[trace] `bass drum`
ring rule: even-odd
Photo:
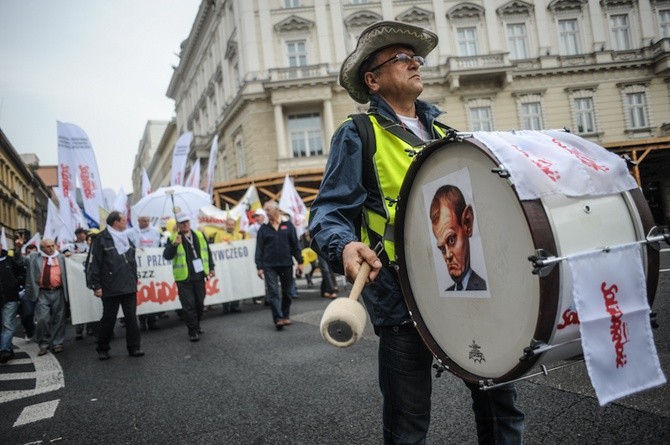
[[[441,365],[459,377],[471,383],[505,383],[527,374],[533,367],[581,355],[579,324],[572,297],[572,276],[564,260],[545,274],[534,274],[528,257],[541,248],[558,257],[645,239],[654,223],[644,197],[639,189],[607,196],[575,198],[555,195],[533,200],[521,201],[511,183],[493,171],[502,165],[492,152],[477,140],[467,137],[456,141],[442,140],[429,144],[412,162],[400,191],[394,231],[397,263],[402,291],[414,322],[423,340]],[[444,250],[438,249],[430,218],[430,204],[438,189],[446,185],[458,186],[473,211],[474,223],[468,239],[471,270],[469,290],[457,291],[448,271]],[[650,306],[657,287],[659,258],[655,249],[640,247],[647,272],[647,290]],[[524,355],[525,350],[536,343],[547,345],[546,352]]]

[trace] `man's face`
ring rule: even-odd
[[[43,252],[47,255],[53,255],[56,251],[56,246],[54,240],[50,240],[46,239],[48,240],[42,240],[41,244],[40,242],[40,247],[42,251]]]
[[[112,225],[113,228],[118,231],[122,231],[126,230],[127,226],[127,221],[125,217],[121,216],[120,218],[115,221]]]
[[[188,233],[190,230],[190,221],[185,221],[177,224],[178,231],[181,233]]]
[[[465,272],[469,269],[470,260],[469,255],[469,243],[470,229],[464,224],[458,224],[456,216],[449,206],[445,203],[442,203],[440,209],[440,216],[436,223],[432,225],[433,233],[437,241],[437,247],[440,251],[446,264],[451,278],[456,282],[460,282],[464,277]]]
[[[77,240],[75,241],[82,243],[80,242],[85,242],[86,238],[86,232],[78,232],[76,236]]]
[[[394,45],[380,51],[376,56],[373,66],[386,62],[378,69],[379,73],[377,75],[365,73],[367,84],[371,91],[387,98],[403,98],[413,101],[423,92],[423,85],[420,72],[420,64],[416,61],[411,59],[405,62],[395,60],[387,61],[398,54],[405,54],[409,56],[414,56],[415,54],[411,48],[401,45]]]
[[[148,227],[149,227],[150,219],[149,217],[141,217],[139,218],[138,219],[138,224],[140,229],[144,229]]]
[[[227,219],[225,224],[225,228],[228,233],[232,233],[235,231],[236,221],[237,220],[231,219]]]
[[[263,224],[265,220],[265,218],[263,215],[257,214],[259,215],[254,215],[255,222],[259,224]]]

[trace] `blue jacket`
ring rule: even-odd
[[[261,226],[257,234],[257,242],[255,256],[255,261],[257,269],[261,269],[285,267],[293,267],[293,257],[298,263],[302,264],[303,260],[301,253],[300,245],[297,236],[296,229],[290,221],[281,221],[279,227],[276,231],[270,222]]]
[[[312,247],[327,260],[335,272],[343,273],[342,252],[347,243],[360,240],[359,225],[362,209],[366,207],[379,213],[379,209],[387,204],[377,195],[369,193],[363,185],[363,146],[353,121],[347,120],[338,129],[332,138],[330,154],[319,192],[310,210],[310,220],[309,229],[313,240]],[[374,326],[387,326],[401,324],[411,320],[402,294],[396,272],[384,267],[375,281],[363,289],[363,298]],[[434,121],[442,113],[437,107],[422,101],[416,100],[416,111],[425,128],[432,129]],[[369,112],[375,112],[394,122],[399,122],[399,118],[387,103],[377,96],[372,94]]]

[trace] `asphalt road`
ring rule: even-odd
[[[188,342],[186,329],[172,312],[168,320],[161,320],[162,330],[143,333],[144,358],[129,358],[125,352],[122,327],[117,326],[109,362],[98,361],[92,336],[76,342],[70,325],[64,353],[37,357],[35,344],[16,338],[17,359],[0,368],[0,444],[381,444],[380,399],[376,378],[377,340],[368,324],[364,338],[349,349],[337,349],[323,342],[318,331],[319,318],[329,301],[321,298],[315,289],[306,289],[302,280],[299,298],[293,302],[293,325],[279,332],[274,329],[268,307],[244,302],[241,314],[222,315],[220,309],[207,311],[203,324],[205,331],[199,343]],[[600,408],[583,363],[518,383],[519,405],[527,415],[525,438],[526,444],[649,444],[670,443],[670,390],[667,385],[640,393]],[[458,378],[446,373],[434,382],[432,425],[429,436],[430,443],[466,444],[477,443],[468,392]],[[670,375],[670,252],[664,252],[660,285],[654,307],[660,327],[653,332],[664,374]]]

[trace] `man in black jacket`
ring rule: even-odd
[[[273,321],[277,330],[281,330],[284,326],[291,325],[290,314],[291,298],[289,293],[293,283],[293,262],[292,257],[296,259],[298,266],[298,274],[302,275],[303,265],[303,260],[295,228],[290,221],[283,221],[276,201],[266,201],[264,207],[269,219],[269,223],[261,226],[257,234],[257,243],[255,255],[258,276],[266,281],[266,292],[272,311]],[[278,279],[281,283],[281,298],[279,292]]]
[[[4,364],[14,357],[12,340],[16,327],[16,317],[19,306],[19,293],[20,287],[25,281],[25,267],[22,260],[8,256],[8,252],[3,249],[0,252],[0,305],[2,317],[2,325],[0,331],[0,363]]]
[[[140,332],[136,317],[137,267],[135,256],[135,247],[125,232],[127,222],[124,216],[118,211],[112,211],[107,218],[107,228],[94,238],[90,254],[90,263],[87,271],[89,283],[94,291],[95,296],[102,299],[103,307],[103,314],[100,322],[97,349],[100,361],[109,359],[110,341],[112,336],[118,310],[121,305],[126,323],[126,344],[128,352],[131,357],[140,357],[145,354],[140,348]]]

